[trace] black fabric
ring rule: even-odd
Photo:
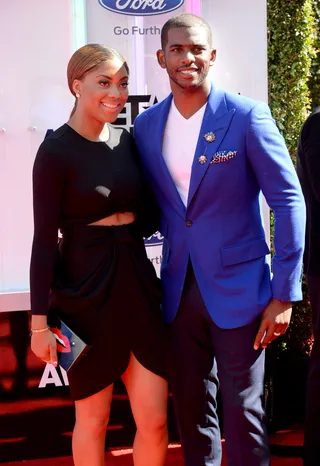
[[[111,128],[111,136],[108,143],[89,142],[65,124],[43,142],[38,152],[33,171],[35,229],[31,265],[31,301],[33,314],[56,314],[82,339],[92,347],[85,357],[68,373],[71,395],[74,400],[85,398],[105,388],[121,376],[127,367],[131,350],[143,366],[162,377],[167,378],[166,343],[166,333],[160,305],[161,299],[160,283],[153,266],[147,257],[143,237],[151,235],[157,228],[157,207],[144,181],[132,138],[126,131]],[[105,226],[88,226],[91,222],[115,213],[124,211],[137,212],[137,220],[130,225],[109,227]],[[62,233],[62,239],[57,246],[58,227]]]
[[[34,236],[30,269],[31,309],[33,314],[45,315],[47,311],[49,291],[53,280],[56,257],[58,228],[63,229],[78,225],[86,225],[117,212],[137,212],[137,223],[141,236],[149,236],[158,229],[159,210],[143,177],[139,159],[132,136],[125,130],[110,126],[110,137],[107,143],[89,141],[65,124],[43,141],[36,156],[33,172]]]
[[[308,118],[303,126],[299,139],[297,155],[297,171],[306,202],[307,216],[306,241],[304,259],[304,270],[307,275],[320,275],[320,107],[317,107],[314,111]]]
[[[320,425],[319,421],[320,415],[320,399],[319,395],[320,391],[320,276],[306,276],[312,310],[314,341],[310,358],[309,359],[309,370],[307,384],[306,409],[304,444],[304,466],[318,466],[320,462]]]
[[[260,318],[245,326],[232,329],[222,329],[214,323],[203,301],[191,263],[189,262],[186,279],[178,312],[173,322],[169,324],[169,378],[186,466],[221,466],[221,443],[217,412],[217,392],[219,384],[222,398],[224,435],[226,442],[226,453],[228,466],[269,466],[270,458],[264,409],[262,403],[264,388],[264,372],[265,350],[253,350],[253,344],[260,322]]]
[[[167,378],[166,347],[166,331],[160,307],[161,296],[160,281],[157,277],[153,266],[147,256],[142,238],[137,232],[136,223],[131,225],[114,227],[79,226],[64,230],[64,234],[59,246],[59,258],[56,264],[56,272],[50,298],[50,310],[58,314],[70,328],[92,347],[75,368],[68,373],[72,399],[80,399],[89,396],[108,386],[121,376],[128,364],[131,350],[142,365],[154,373]]]

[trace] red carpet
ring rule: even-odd
[[[297,457],[288,457],[300,452],[303,438],[301,428],[296,428],[279,432],[270,436],[271,451],[277,451],[285,453],[280,456],[272,456],[271,466],[302,466],[302,460]],[[71,457],[58,458],[26,461],[11,463],[2,463],[1,466],[72,466],[73,464]],[[106,466],[132,466],[132,453],[131,449],[116,449],[106,454]],[[183,466],[183,462],[180,445],[174,444],[169,446],[166,466]],[[221,466],[227,466],[225,458]],[[284,456],[286,453],[288,456]]]

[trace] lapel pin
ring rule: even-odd
[[[201,155],[198,159],[199,163],[201,164],[205,164],[207,161],[207,157],[205,155]]]
[[[216,140],[216,136],[213,132],[209,132],[204,135],[205,140],[210,143],[214,142]]]

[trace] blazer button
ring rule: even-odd
[[[186,222],[186,226],[191,227],[193,223],[193,222],[189,220],[187,221]]]

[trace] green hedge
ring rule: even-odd
[[[313,0],[268,0],[268,51],[269,73],[269,102],[274,117],[286,140],[291,156],[295,157],[298,136],[302,125],[306,118],[311,105],[308,82],[312,60],[315,55],[314,47],[315,37],[315,20],[313,6]]]
[[[311,74],[310,79],[308,84],[310,92],[311,102],[312,109],[320,105],[320,0],[313,0],[313,6],[315,17],[316,30],[315,45],[315,50],[316,52],[313,58],[311,66]]]
[[[285,139],[291,155],[294,161],[300,131],[311,107],[311,101],[308,83],[310,78],[311,64],[316,69],[315,61],[320,58],[315,51],[315,46],[317,38],[316,17],[314,9],[316,0],[268,0],[268,54],[269,102],[272,113]],[[294,304],[292,322],[286,334],[274,342],[270,349],[279,357],[284,355],[289,356],[301,356],[309,354],[311,346],[311,311],[308,299],[306,285],[303,281],[303,301]],[[271,213],[271,238],[273,238],[273,217]],[[316,91],[314,86],[314,96]]]

